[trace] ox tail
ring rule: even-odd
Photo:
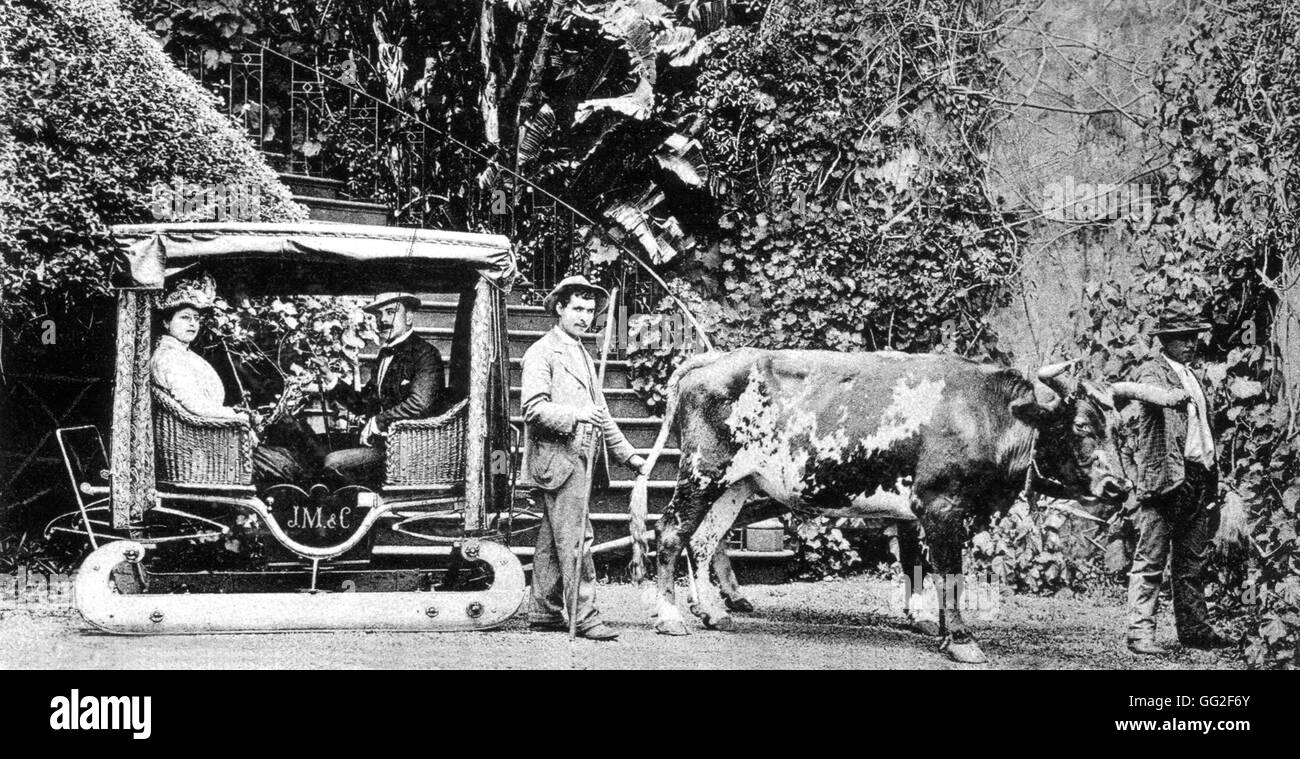
[[[1248,516],[1244,499],[1234,491],[1228,491],[1220,510],[1220,522],[1214,538],[1215,547],[1223,554],[1228,554],[1230,549],[1244,542],[1249,533]]]
[[[648,512],[648,480],[664,448],[675,421],[679,399],[679,386],[682,378],[690,371],[712,363],[722,357],[723,353],[711,351],[687,359],[671,376],[665,388],[666,404],[661,427],[641,473],[637,477],[632,488],[629,504],[629,529],[632,545],[632,555],[629,568],[633,582],[640,583],[646,578],[646,557],[648,553],[646,534],[646,524]]]

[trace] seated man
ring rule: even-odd
[[[252,412],[224,406],[225,390],[220,378],[211,364],[190,349],[202,326],[202,312],[211,309],[215,298],[215,286],[211,277],[205,274],[198,278],[178,282],[156,307],[163,333],[150,360],[151,378],[154,385],[164,391],[190,413],[203,417],[221,419],[247,419],[252,423],[256,422]],[[253,477],[257,484],[273,484],[301,481],[306,476],[303,468],[289,451],[280,447],[259,445],[254,434]]]
[[[369,383],[359,391],[335,377],[328,378],[326,389],[330,394],[354,412],[369,417],[360,434],[360,447],[339,450],[326,455],[323,467],[324,477],[331,486],[362,485],[375,489],[383,483],[385,464],[383,436],[393,422],[404,419],[420,419],[433,416],[438,408],[444,386],[443,362],[438,350],[415,334],[413,314],[419,308],[420,300],[410,293],[384,293],[377,296],[365,310],[376,315],[380,333],[386,340],[379,354],[379,363]],[[348,354],[353,363],[353,373],[357,376],[359,355]]]

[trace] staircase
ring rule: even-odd
[[[627,516],[634,475],[621,464],[613,463],[608,472],[598,469],[590,507],[595,539],[597,564],[622,566],[629,554]],[[787,578],[793,552],[786,548],[783,526],[775,519],[732,531],[728,538],[729,553],[742,582],[784,582]],[[335,180],[287,174],[280,177],[292,190],[295,200],[307,206],[314,221],[388,225],[388,209],[380,204],[341,199],[344,184]],[[663,420],[651,412],[630,385],[627,360],[608,360],[604,391],[612,416],[639,454],[648,456]],[[511,423],[522,431],[520,388],[523,352],[554,325],[554,318],[538,306],[525,305],[517,291],[510,296],[507,309],[509,343]],[[416,321],[416,332],[438,349],[445,360],[449,359],[457,305],[443,296],[426,295]],[[649,527],[669,503],[675,484],[680,454],[674,433],[657,461],[649,482]],[[510,545],[527,563],[536,539],[537,510],[528,493],[517,492]],[[376,550],[388,556],[416,555],[430,549],[416,541],[390,532],[377,536]],[[599,334],[590,334],[583,340],[594,359],[599,362]],[[515,451],[514,461],[517,468],[521,451]]]
[[[597,553],[597,562],[617,566],[626,561],[629,550],[626,544],[628,503],[635,476],[623,465],[612,462],[608,473],[598,469],[590,507],[597,549],[611,543]],[[784,544],[784,527],[776,520],[771,520],[733,531],[729,538],[730,553],[742,582],[785,582],[793,554]],[[629,383],[628,361],[610,358],[607,364],[604,393],[612,415],[638,453],[648,457],[663,420],[652,413]],[[517,292],[511,294],[507,308],[510,374],[511,423],[522,431],[524,423],[520,408],[522,358],[525,351],[554,325],[554,318],[538,306],[523,305]],[[650,476],[648,506],[650,526],[670,501],[676,482],[680,454],[674,432]],[[416,332],[435,345],[444,356],[449,355],[456,304],[426,299],[416,321]],[[523,532],[513,546],[527,555],[535,543],[536,531]],[[599,334],[588,334],[583,341],[597,363],[599,359]],[[516,493],[516,508],[537,511],[527,492]],[[532,517],[515,513],[516,532],[523,526],[534,524]],[[516,467],[521,452],[515,452]]]
[[[310,220],[337,223],[384,225],[389,224],[389,208],[383,204],[345,199],[344,182],[337,180],[297,174],[280,174],[280,180],[291,190],[294,200],[307,206]]]

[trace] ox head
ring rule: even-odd
[[[1032,398],[1018,400],[1011,405],[1014,415],[1037,430],[1033,459],[1036,490],[1050,497],[1071,499],[1087,503],[1099,501],[1116,505],[1125,500],[1133,485],[1126,476],[1119,451],[1119,420],[1114,389],[1087,381],[1074,382],[1062,377],[1074,361],[1044,366],[1036,375],[1056,396],[1050,403],[1040,403]]]

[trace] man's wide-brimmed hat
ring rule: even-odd
[[[214,306],[216,295],[216,287],[213,279],[209,273],[203,273],[199,275],[193,275],[176,281],[171,288],[157,304],[156,308],[160,313],[174,310],[184,306],[189,306],[202,311],[210,309]]]
[[[416,310],[420,307],[421,303],[420,299],[412,293],[404,292],[385,292],[374,296],[372,302],[363,308],[364,311],[376,313],[386,305],[395,302],[400,302],[405,305],[408,310]]]
[[[1158,320],[1156,327],[1150,333],[1157,336],[1166,335],[1195,334],[1211,330],[1213,325],[1207,322],[1181,317],[1163,317]]]
[[[573,291],[579,291],[596,299],[596,311],[600,312],[605,306],[609,298],[609,294],[605,289],[593,284],[584,276],[578,275],[565,278],[549,293],[543,303],[544,309],[549,313],[553,313],[555,305]]]

